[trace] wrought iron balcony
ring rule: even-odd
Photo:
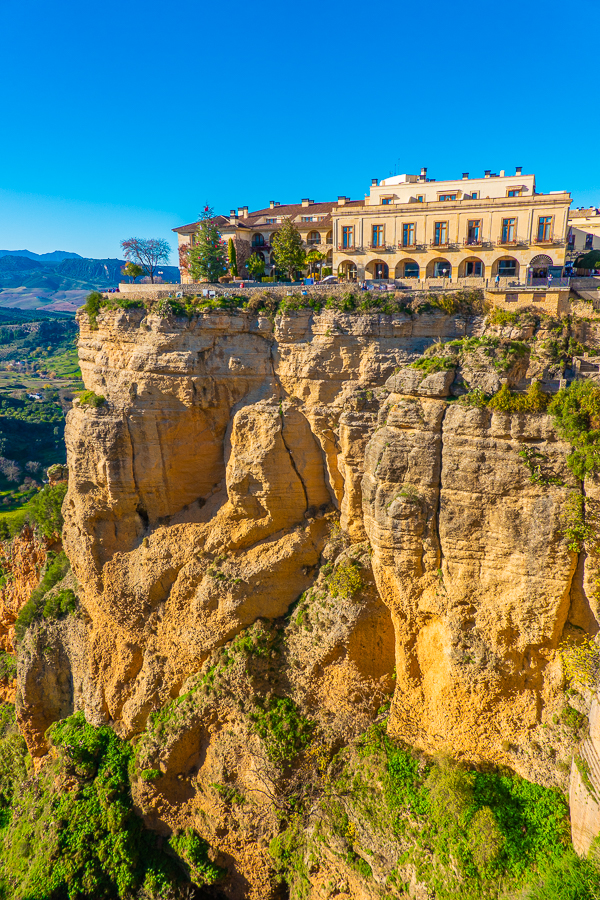
[[[395,248],[387,243],[383,242],[384,243],[373,244],[371,243],[366,246],[370,251],[379,252],[393,252]]]
[[[510,238],[506,237],[500,237],[496,242],[496,246],[517,246],[521,245],[525,243],[521,238],[517,237]]]
[[[415,252],[419,252],[424,251],[428,248],[426,244],[414,242],[415,243],[404,243],[400,240],[398,243],[398,249],[406,251]]]
[[[566,242],[564,240],[554,237],[542,238],[538,236],[533,239],[533,243],[537,245],[545,245],[564,246]]]
[[[456,243],[448,241],[443,242],[434,240],[430,241],[429,247],[440,250],[452,251],[459,249],[458,245]]]
[[[362,247],[351,245],[353,246],[343,246],[343,244],[338,244],[338,252],[351,253],[362,252]]]

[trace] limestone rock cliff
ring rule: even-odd
[[[228,897],[271,897],[268,842],[276,830],[276,785],[244,702],[260,683],[266,711],[282,689],[325,730],[346,739],[373,722],[390,697],[389,733],[427,752],[447,751],[464,760],[504,764],[536,782],[564,787],[572,742],[556,718],[563,704],[563,673],[557,648],[566,635],[598,632],[597,559],[568,548],[563,514],[569,497],[584,490],[565,464],[568,451],[545,413],[505,413],[458,400],[468,389],[495,393],[503,384],[521,387],[532,375],[551,381],[555,374],[533,346],[534,326],[492,330],[480,316],[442,314],[350,315],[306,310],[273,320],[245,312],[200,314],[189,319],[136,310],[103,312],[95,331],[81,314],[80,360],[86,388],[107,399],[98,407],[76,403],[67,420],[69,487],[64,506],[64,544],[77,578],[84,615],[73,632],[55,625],[49,644],[58,664],[43,662],[36,631],[29,635],[21,687],[30,710],[25,731],[32,755],[46,753],[45,728],[68,711],[84,709],[90,723],[111,723],[122,736],[139,741],[142,768],[160,775],[138,784],[137,803],[150,825],[166,832],[192,820],[220,852],[231,873]],[[251,628],[263,634],[258,670],[248,666],[235,637]],[[450,347],[439,366],[409,366],[434,342]],[[254,815],[233,817],[236,790],[254,796]],[[534,480],[526,462],[533,448],[548,475]],[[35,701],[36,689],[51,677],[51,702]],[[224,674],[218,700],[206,688],[215,672]],[[235,661],[235,681],[222,654]],[[168,731],[156,728],[168,710]]]

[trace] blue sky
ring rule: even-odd
[[[13,0],[3,5],[2,22],[0,145],[0,249],[65,250],[95,257],[120,257],[119,241],[128,236],[165,237],[176,244],[170,228],[194,220],[206,201],[222,212],[238,206],[263,207],[271,199],[287,202],[363,196],[373,178],[428,167],[428,175],[439,179],[521,166],[536,173],[539,191],[571,189],[574,206],[600,205],[600,115],[574,112],[586,96],[594,97],[598,12],[596,0],[584,0],[573,7],[561,0],[455,4],[433,0],[424,5],[405,2],[264,3],[159,3],[154,0],[104,0],[101,4],[32,0],[25,5]]]

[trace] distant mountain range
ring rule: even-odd
[[[125,260],[83,258],[77,254],[60,251],[40,255],[27,251],[0,251],[0,307],[18,307],[22,309],[35,309],[46,308],[53,303],[55,293],[60,292],[62,296],[54,299],[61,301],[61,311],[72,311],[65,306],[65,292],[78,292],[72,295],[72,302],[80,305],[85,292],[116,287],[122,279],[121,270],[125,264]],[[180,282],[179,269],[171,266],[160,266],[164,282]]]
[[[18,256],[41,261],[54,262],[58,262],[64,259],[81,259],[82,257],[78,254],[66,251],[57,250],[47,253],[40,254],[27,250],[0,250],[0,257],[7,256]]]

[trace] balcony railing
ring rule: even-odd
[[[470,247],[483,247],[484,243],[483,239],[479,238],[465,238],[463,241],[463,246]]]
[[[496,246],[516,246],[521,245],[525,243],[522,238],[516,237],[511,238],[505,237],[500,237],[496,242]]]
[[[398,243],[398,249],[406,251],[416,252],[423,251],[427,249],[427,245],[420,243],[404,243],[400,240]]]
[[[362,247],[351,245],[353,246],[345,246],[342,244],[338,244],[338,251],[348,253],[362,252]]]
[[[542,238],[538,236],[533,239],[533,243],[537,245],[545,245],[564,246],[566,242],[559,238],[552,237]]]
[[[371,243],[367,245],[367,248],[372,251],[383,252],[393,252],[394,247],[384,242],[375,244]]]
[[[456,243],[448,241],[443,242],[434,240],[429,243],[430,248],[433,248],[441,250],[446,250],[450,251],[459,249],[459,247]]]

